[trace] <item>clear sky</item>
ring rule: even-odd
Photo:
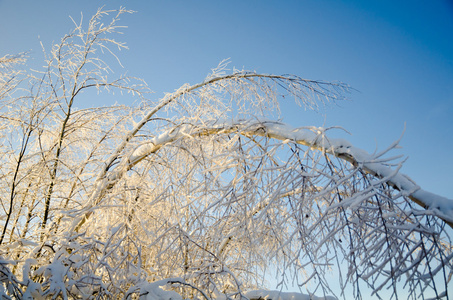
[[[402,149],[394,153],[409,156],[402,170],[425,189],[453,199],[453,0],[411,1],[382,0],[376,1],[255,0],[201,1],[104,1],[86,0],[72,1],[0,0],[0,55],[30,51],[30,66],[42,65],[42,54],[39,42],[49,49],[52,41],[56,42],[73,28],[69,15],[79,21],[81,11],[86,19],[100,6],[113,9],[123,6],[138,12],[124,17],[122,24],[129,26],[120,38],[127,43],[130,49],[119,54],[125,68],[119,72],[143,78],[154,92],[153,97],[158,98],[183,84],[200,82],[222,59],[231,58],[231,66],[267,73],[285,74],[290,73],[306,78],[345,82],[358,90],[350,95],[351,101],[327,108],[318,113],[294,109],[293,105],[283,103],[283,120],[294,126],[342,126],[352,134],[335,133],[369,152],[384,148],[400,137],[406,123],[406,131],[401,143]],[[93,105],[106,105],[105,101],[128,102],[127,98],[99,98],[86,100]]]
[[[267,73],[292,73],[305,78],[344,82],[359,90],[350,95],[351,101],[327,108],[318,113],[295,111],[293,105],[283,104],[283,120],[294,126],[342,126],[352,134],[335,133],[370,152],[384,148],[400,136],[406,123],[406,131],[401,144],[403,148],[395,153],[409,156],[402,170],[425,189],[453,199],[453,89],[453,0],[419,1],[305,1],[301,0],[287,1],[246,1],[240,0],[218,1],[68,1],[0,0],[0,55],[30,51],[30,66],[42,65],[41,41],[47,49],[73,28],[69,15],[79,21],[81,11],[86,19],[100,6],[113,9],[122,6],[138,12],[122,18],[122,24],[129,26],[120,38],[127,43],[130,49],[119,54],[125,68],[119,72],[143,78],[154,92],[152,96],[157,98],[187,82],[193,84],[201,81],[222,59],[231,58],[231,66]],[[101,97],[87,102],[99,105],[111,104]],[[114,99],[108,101],[128,102],[128,98]]]

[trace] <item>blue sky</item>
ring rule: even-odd
[[[335,134],[370,152],[384,148],[400,136],[406,123],[406,131],[401,144],[403,148],[395,153],[409,156],[402,170],[425,189],[453,199],[453,161],[452,156],[453,142],[453,2],[445,0],[425,1],[256,1],[231,0],[226,1],[65,1],[0,0],[0,30],[2,34],[0,45],[0,55],[30,51],[30,67],[42,66],[40,40],[48,50],[52,41],[56,42],[72,29],[71,16],[78,20],[82,11],[86,19],[100,6],[113,9],[122,6],[138,12],[123,17],[123,24],[128,26],[120,40],[126,41],[130,49],[119,54],[125,68],[117,72],[143,78],[154,92],[152,97],[157,98],[187,82],[193,84],[201,81],[222,59],[231,58],[231,66],[267,73],[292,73],[305,78],[345,82],[359,91],[349,94],[351,101],[328,107],[317,113],[295,109],[292,104],[284,103],[282,107],[284,121],[294,126],[342,126],[353,135],[349,136],[339,131]],[[128,98],[98,98],[87,102],[103,105],[119,102],[128,103]]]

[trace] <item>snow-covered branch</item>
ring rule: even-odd
[[[304,145],[326,153],[332,154],[362,168],[367,172],[380,178],[388,178],[387,183],[400,191],[434,215],[440,218],[453,227],[453,200],[423,190],[405,175],[396,171],[379,161],[379,156],[371,155],[364,150],[353,146],[350,142],[344,139],[329,138],[323,128],[294,128],[284,123],[262,119],[252,119],[250,120],[232,120],[224,122],[218,121],[211,125],[200,126],[186,125],[167,131],[137,147],[128,158],[127,169],[129,169],[148,156],[167,144],[182,138],[193,138],[206,135],[238,133],[247,137],[262,136],[279,140],[289,143],[295,143]],[[116,173],[112,178],[118,178],[120,174]]]
[[[111,80],[110,67],[101,59],[100,52],[115,54],[107,47],[124,48],[124,44],[108,36],[119,31],[119,16],[130,11],[121,8],[117,11],[100,10],[85,24],[74,22],[76,28],[47,53],[45,69],[25,76],[10,63],[22,62],[23,55],[0,57],[0,192],[0,226],[0,298],[129,299],[270,299],[274,300],[331,299],[330,295],[361,299],[362,285],[382,298],[381,291],[386,290],[396,297],[401,290],[415,296],[429,292],[437,299],[448,294],[453,258],[451,231],[446,224],[453,228],[453,201],[425,191],[399,171],[405,161],[388,155],[398,142],[375,154],[370,154],[343,139],[330,138],[329,129],[313,126],[295,128],[280,121],[279,102],[291,98],[304,109],[316,109],[321,105],[341,100],[349,87],[343,84],[311,80],[292,75],[272,75],[234,69],[227,71],[228,61],[221,62],[206,79],[195,85],[187,84],[155,101],[143,98],[147,91],[144,81],[124,76]],[[99,92],[119,89],[142,101],[136,106],[78,108],[77,102],[92,89]],[[264,290],[271,271],[278,282],[275,291]],[[290,282],[299,285],[300,293],[281,292]],[[332,282],[331,278],[338,278],[338,289]],[[110,13],[112,21],[102,22]],[[353,295],[347,291],[352,284]]]

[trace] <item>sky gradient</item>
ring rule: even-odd
[[[27,65],[36,69],[43,65],[40,41],[47,50],[74,27],[69,15],[78,21],[82,13],[87,20],[101,5],[111,10],[122,6],[137,12],[122,18],[122,25],[128,25],[119,39],[128,43],[129,50],[118,53],[125,69],[115,68],[120,73],[143,78],[155,93],[151,97],[158,98],[186,83],[194,84],[201,81],[223,59],[230,58],[232,67],[265,73],[284,74],[291,73],[305,78],[345,82],[357,90],[349,95],[350,101],[329,106],[316,113],[302,110],[295,110],[292,103],[282,103],[282,120],[294,126],[343,126],[351,135],[338,130],[333,135],[346,138],[356,146],[371,152],[384,149],[406,130],[401,143],[402,149],[393,153],[409,156],[402,170],[425,189],[453,199],[453,161],[452,156],[453,144],[453,2],[445,0],[423,1],[239,1],[62,1],[0,0],[0,29],[2,33],[0,56],[29,51],[30,60]],[[126,97],[100,97],[79,105],[109,105],[115,102],[128,103],[133,100]]]

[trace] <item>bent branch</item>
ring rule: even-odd
[[[405,175],[397,172],[384,164],[378,159],[381,154],[371,155],[361,149],[355,147],[345,139],[328,138],[322,128],[312,128],[308,129],[294,128],[286,124],[269,120],[256,120],[234,120],[204,125],[199,127],[192,125],[183,125],[167,131],[139,146],[127,157],[125,157],[118,167],[113,170],[98,183],[98,189],[93,200],[85,210],[83,217],[78,219],[73,228],[77,232],[92,213],[92,209],[102,201],[102,196],[118,182],[126,172],[136,165],[142,160],[167,145],[179,139],[213,135],[237,133],[248,137],[259,136],[300,144],[330,154],[347,161],[356,166],[360,166],[364,171],[378,178],[389,178],[387,184],[400,191],[411,200],[425,209],[427,214],[431,214],[441,219],[453,229],[453,200],[448,199],[423,190]]]

